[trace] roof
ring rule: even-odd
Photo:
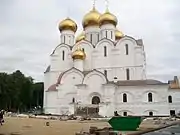
[[[138,86],[153,85],[167,85],[167,83],[164,83],[160,81],[156,80],[149,79],[147,80],[124,80],[115,82],[111,81],[109,83],[115,84],[119,86]]]
[[[46,73],[50,71],[51,67],[50,64],[46,69],[44,73]]]
[[[57,85],[58,84],[54,84],[52,85],[48,88],[47,92],[52,91],[57,91],[56,87]]]

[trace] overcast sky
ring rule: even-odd
[[[43,74],[46,68],[50,64],[49,56],[54,48],[58,45],[60,41],[58,27],[57,28],[59,21],[69,16],[77,22],[78,26],[78,32],[82,30],[81,22],[84,15],[87,12],[92,8],[92,0],[0,0],[0,72],[8,72],[10,73],[18,69],[28,76],[32,76],[37,81],[43,81]],[[109,0],[109,10],[118,17],[118,27],[127,35],[132,36],[135,38],[142,38],[144,42],[147,58],[147,78],[155,78],[164,81],[171,79],[175,75],[180,76],[180,0]],[[102,13],[105,9],[105,0],[97,0],[96,7]]]

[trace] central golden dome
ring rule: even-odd
[[[75,59],[79,59],[84,60],[86,58],[86,54],[85,53],[82,49],[78,48],[72,53],[72,58]]]
[[[65,30],[72,30],[74,32],[78,31],[77,30],[77,25],[72,19],[68,18],[67,18],[63,20],[59,23],[59,29],[60,31]]]
[[[85,38],[85,32],[84,31],[79,35],[78,35],[76,39],[76,43],[81,41],[82,40],[86,39]]]
[[[90,11],[90,12],[85,15],[82,22],[83,27],[85,28],[89,26],[92,26],[97,25],[98,27],[99,23],[99,18],[101,14],[94,8]]]
[[[124,34],[120,31],[117,29],[115,31],[115,39],[118,40],[122,38],[123,36],[124,38]]]
[[[105,13],[100,16],[99,20],[99,24],[100,26],[104,24],[110,24],[108,23],[115,25],[116,26],[118,22],[117,17],[116,16],[112,14],[107,10]]]

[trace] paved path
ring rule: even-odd
[[[174,126],[163,129],[150,133],[143,134],[146,135],[180,135],[180,125],[175,125],[177,126]]]

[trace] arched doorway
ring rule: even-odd
[[[92,96],[92,104],[99,104],[100,102],[100,98],[98,96],[94,96],[93,98]]]
[[[99,106],[98,106],[100,102],[100,98],[97,96],[93,96],[92,99],[91,103],[93,104],[91,105],[96,105],[91,109],[91,113],[94,114],[98,114],[99,112]]]

